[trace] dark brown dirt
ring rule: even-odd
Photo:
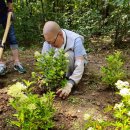
[[[112,89],[108,89],[106,85],[102,84],[101,81],[100,67],[105,64],[105,57],[109,54],[113,52],[113,50],[107,51],[109,50],[101,50],[97,52],[99,53],[94,52],[90,53],[88,57],[89,62],[87,66],[85,67],[85,71],[82,79],[78,86],[76,86],[70,96],[65,100],[63,100],[57,97],[55,100],[54,104],[57,110],[57,111],[56,115],[54,119],[56,123],[55,130],[83,130],[83,125],[84,121],[83,116],[86,112],[90,114],[96,119],[104,118],[105,120],[109,119],[109,115],[105,115],[104,112],[104,108],[115,103],[119,101],[119,96],[115,95]],[[29,80],[31,76],[31,72],[34,71],[34,63],[35,61],[33,57],[33,54],[35,50],[27,50],[23,52],[21,51],[20,53],[21,61],[27,69],[27,73],[25,74],[18,74],[20,73],[14,71],[13,68],[13,63],[10,59],[9,57],[10,53],[6,52],[6,56],[8,56],[7,63],[8,68],[8,72],[5,76],[1,76],[0,79],[0,130],[13,130],[18,129],[9,125],[8,122],[10,116],[13,111],[9,105],[8,104],[8,96],[6,92],[8,85],[10,85],[18,81],[22,81],[22,79],[24,79]],[[123,50],[123,56],[125,57],[125,61],[127,61],[125,65],[125,69],[127,70],[127,81],[130,81],[130,60],[128,60],[130,56],[129,50],[125,50],[124,52]]]

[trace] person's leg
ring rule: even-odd
[[[11,24],[8,34],[8,40],[10,44],[10,47],[12,51],[13,56],[14,64],[19,62],[18,48],[18,44],[16,39],[15,34],[14,26],[12,25]],[[4,13],[1,17],[1,20],[0,21],[4,29],[6,28],[7,14],[6,12],[5,15]],[[0,63],[3,63],[1,59],[0,58]]]
[[[17,64],[19,61],[19,53],[18,49],[12,49],[13,58],[14,62],[14,64]]]
[[[12,51],[14,63],[14,69],[21,73],[25,73],[26,71],[19,61],[19,57],[18,44],[16,39],[15,34],[14,26],[12,25],[11,24],[8,35],[8,40],[10,44],[10,47]],[[5,30],[6,27],[7,15],[8,14],[2,16],[2,25]],[[0,63],[3,67],[3,69],[1,69],[0,74],[2,74],[5,67],[6,67],[2,60],[0,58]]]
[[[10,44],[10,46],[13,56],[14,64],[17,64],[19,61],[19,56],[18,45],[15,34],[14,26],[12,25],[11,24],[10,29],[8,35],[8,40]]]
[[[6,19],[2,16],[4,15],[0,14],[0,25],[4,26],[6,25],[3,25],[3,24]],[[2,57],[0,60],[0,64],[4,64],[3,59],[2,61]],[[1,37],[0,42],[2,42],[2,38]]]
[[[5,63],[3,62],[2,58],[0,59],[0,75],[5,75],[7,71],[7,69]],[[0,15],[0,23],[5,28],[6,25],[6,15]],[[1,39],[2,40],[2,39]],[[2,41],[1,41],[2,42]]]
[[[19,56],[18,45],[15,34],[14,26],[12,25],[11,25],[8,36],[9,44],[10,42],[10,47],[12,51],[14,63],[14,69],[21,73],[25,73],[26,71],[22,65],[21,64],[19,60]]]

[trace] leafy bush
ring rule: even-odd
[[[52,119],[54,115],[55,109],[54,111],[53,104],[54,94],[51,92],[47,92],[49,93],[45,94],[41,97],[28,91],[28,87],[24,85],[19,82],[17,82],[17,83],[8,88],[8,93],[11,97],[9,101],[9,103],[16,111],[16,113],[12,115],[15,117],[14,120],[12,118],[11,124],[15,125],[23,130],[37,130],[41,128],[41,129],[48,130],[48,129],[53,127],[54,125],[54,123]]]
[[[55,56],[55,53],[53,49],[47,53],[43,55],[42,54],[38,54],[34,53],[36,54],[35,56],[37,61],[36,64],[36,68],[38,71],[37,73],[33,72],[32,74],[33,78],[34,78],[40,81],[40,83],[44,86],[48,87],[49,90],[56,89],[58,87],[64,87],[67,81],[66,79],[67,63],[67,59],[64,51],[63,50],[59,50],[59,52],[58,56]]]
[[[108,130],[106,128],[109,126],[109,124],[108,126],[109,122],[101,120],[93,120],[90,118],[85,125],[83,130]]]
[[[23,40],[25,42],[29,41],[33,43],[40,42],[41,38],[40,34],[41,34],[40,26],[41,24],[41,14],[39,10],[38,10],[40,6],[40,4],[38,1],[37,3],[33,2],[30,1],[30,4],[24,5],[25,4],[23,0],[23,4],[20,2],[14,2],[15,14],[16,18],[15,27],[17,33],[16,34],[16,35],[18,39],[18,41],[22,42]],[[29,43],[28,44],[29,46]]]
[[[112,125],[116,127],[116,129],[127,130],[129,130],[130,128],[130,87],[129,83],[125,81],[126,82],[124,82],[120,80],[119,79],[115,85],[116,85],[116,86],[119,90],[118,94],[122,97],[122,99],[120,103],[115,104],[114,109],[114,117],[116,121],[115,123],[114,121]]]
[[[87,123],[85,125],[84,130],[106,130],[110,129],[115,130],[113,129],[118,130],[129,130],[130,128],[130,86],[128,82],[124,82],[120,80],[118,80],[116,84],[116,86],[119,90],[118,94],[121,96],[122,96],[122,101],[121,99],[120,103],[116,103],[114,107],[111,107],[110,111],[111,110],[113,109],[113,118],[115,118],[111,121],[106,121],[102,119],[103,120],[93,120],[90,116],[86,116],[90,118],[87,118]]]
[[[15,28],[17,33],[16,34],[18,41],[23,41],[27,43],[32,43],[41,42],[41,38],[40,34],[42,33],[42,29],[43,25],[46,21],[51,20],[55,21],[60,24],[61,28],[66,28],[77,32],[85,36],[85,44],[88,44],[89,40],[89,38],[93,35],[101,35],[110,36],[115,46],[125,45],[126,44],[121,44],[122,40],[126,40],[124,39],[129,35],[130,31],[130,19],[129,21],[130,16],[129,9],[130,7],[129,0],[114,0],[116,1],[108,0],[104,1],[100,0],[99,1],[89,0],[73,0],[69,1],[65,0],[60,1],[60,0],[54,1],[56,0],[44,0],[46,1],[38,0],[24,0],[20,1],[16,0],[12,3],[14,3],[14,10],[16,17]],[[1,34],[1,29],[0,32]]]
[[[123,64],[124,64],[122,59],[121,56],[121,52],[117,51],[112,55],[109,55],[106,59],[107,63],[108,64],[102,67],[101,68],[102,77],[102,81],[111,86],[113,86],[115,82],[119,79],[121,79],[125,77],[125,73],[123,69]]]

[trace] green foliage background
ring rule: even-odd
[[[115,46],[120,46],[123,38],[130,32],[130,14],[129,7],[130,9],[130,4],[129,0],[14,0],[14,9],[16,18],[15,25],[17,37],[20,42],[23,41],[24,43],[29,42],[33,43],[36,42],[41,42],[42,40],[41,33],[42,35],[42,30],[43,26],[46,21],[51,20],[58,22],[62,28],[64,28],[72,30],[77,32],[85,36],[86,42],[87,45],[89,43],[87,42],[92,35],[107,35],[111,37]]]

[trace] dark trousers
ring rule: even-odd
[[[15,49],[16,48],[17,50],[18,46],[18,45],[15,34],[14,26],[11,24],[8,35],[7,40],[9,41],[10,47]],[[0,25],[1,23],[3,27],[5,30],[7,18],[7,13],[3,14],[5,15],[0,15]]]

